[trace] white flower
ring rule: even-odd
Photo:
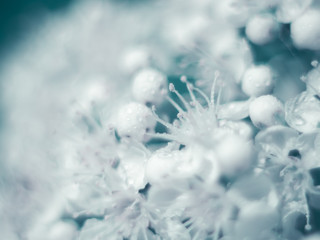
[[[148,139],[145,133],[153,132],[156,122],[153,117],[151,110],[147,107],[140,103],[132,102],[123,106],[119,109],[115,118],[114,123],[116,130],[120,137],[136,139],[138,141],[145,141]]]
[[[283,121],[284,115],[284,109],[283,105],[278,99],[271,95],[264,95],[255,99],[250,103],[249,110],[250,119],[256,127],[261,128],[269,127],[275,125],[279,125],[283,124],[284,120]]]

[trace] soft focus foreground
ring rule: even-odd
[[[237,0],[205,0],[101,1],[78,1],[66,12],[48,15],[43,23],[4,60],[0,70],[3,107],[2,154],[0,162],[0,232],[3,239],[54,240],[128,240],[210,240],[320,240],[320,138],[320,68],[318,64],[320,45],[320,6],[317,1],[307,0]]]

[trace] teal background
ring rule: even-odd
[[[39,25],[45,13],[52,12],[61,11],[67,8],[74,0],[1,0],[0,3],[0,52],[1,60],[13,48],[15,43],[19,41],[23,41],[24,36],[31,30]]]

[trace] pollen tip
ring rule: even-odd
[[[180,81],[184,83],[188,82],[187,81],[187,77],[184,75],[183,74],[180,78]]]
[[[311,66],[316,67],[318,66],[319,62],[317,60],[313,60],[311,63]]]
[[[170,82],[169,87],[170,92],[174,92],[175,90],[174,84],[172,82],[171,84]]]
[[[308,231],[312,230],[312,228],[310,224],[306,224],[308,225],[305,225],[305,230]]]

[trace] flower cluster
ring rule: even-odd
[[[14,170],[17,174],[6,173],[0,179],[9,186],[1,187],[0,216],[0,229],[6,239],[93,240],[305,240],[320,239],[320,158],[320,67],[318,63],[320,44],[320,7],[318,1],[306,0],[220,0],[109,1],[95,0],[78,3],[64,18],[48,20],[43,30],[25,46],[27,50],[10,62],[1,76],[13,82],[5,84],[4,104],[8,105],[8,120],[7,160],[2,163],[3,169]],[[33,56],[28,53],[35,39],[38,45]],[[32,143],[30,147],[23,147],[26,141]],[[44,51],[42,40],[47,43]],[[25,112],[32,105],[34,110]]]

